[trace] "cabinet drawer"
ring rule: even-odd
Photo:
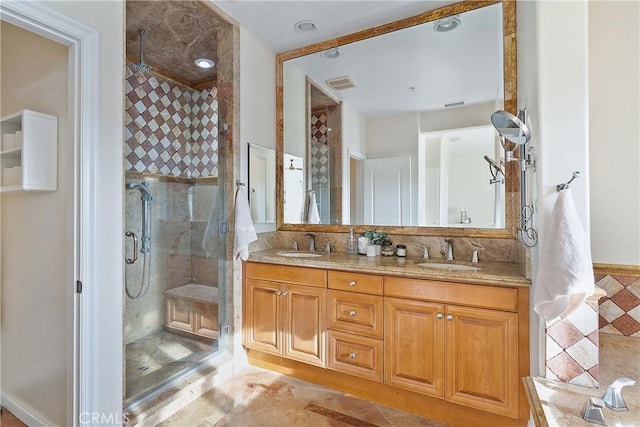
[[[427,300],[471,306],[516,312],[517,308],[518,293],[517,289],[511,288],[456,283],[440,282],[407,278],[384,277],[385,296],[389,296],[414,299]]]
[[[366,337],[330,330],[329,333],[329,368],[338,371],[378,382],[383,382],[383,341],[377,339]]]
[[[266,264],[249,262],[245,264],[245,273],[247,278],[284,282],[291,284],[297,284],[320,287],[326,287],[327,278],[326,274],[326,270],[273,264]]]
[[[329,290],[329,328],[365,335],[377,338],[382,338],[383,334],[383,298],[380,296],[333,290]]]
[[[383,280],[382,276],[377,276],[373,275],[334,271],[328,271],[328,284],[329,288],[333,289],[356,292],[373,294],[378,295],[382,295],[383,291]]]

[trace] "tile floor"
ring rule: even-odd
[[[165,384],[195,366],[207,357],[217,351],[217,340],[210,343],[202,342],[180,335],[164,331],[126,345],[126,391],[127,403],[133,402],[139,397]]]
[[[253,367],[247,367],[244,371],[235,377],[221,384],[175,414],[159,425],[163,427],[210,426],[223,427],[230,426],[295,426],[324,427],[353,426],[357,427],[390,426],[444,426],[444,424],[341,393],[327,388]]]

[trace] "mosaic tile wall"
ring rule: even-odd
[[[209,90],[197,91],[157,75],[132,72],[131,64],[127,64],[125,87],[125,169],[129,171],[187,177],[214,177],[218,175],[218,128],[218,105],[216,88]]]
[[[640,338],[640,277],[616,275],[600,275],[596,277],[596,284],[606,292],[606,297],[601,298],[599,302],[599,325],[601,333],[605,333],[635,337]]]
[[[546,333],[546,378],[587,387],[598,387],[599,372],[598,303],[597,298],[590,298],[565,319],[557,320],[547,324]]]

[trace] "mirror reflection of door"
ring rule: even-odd
[[[412,203],[411,196],[411,156],[395,157],[364,160],[364,200],[366,201],[364,210],[365,222],[371,224],[400,226],[410,224]]]
[[[275,181],[275,150],[253,144],[249,144],[249,201],[252,218],[255,224],[275,223],[275,189],[273,185]]]

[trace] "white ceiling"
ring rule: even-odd
[[[213,0],[217,5],[239,22],[242,27],[257,37],[276,53],[287,51],[397,20],[456,3],[457,1],[430,0],[422,1],[405,1],[327,0],[323,1],[303,0],[292,1],[250,0]],[[294,32],[294,24],[304,20],[311,20],[319,24],[316,32],[303,34]]]
[[[438,33],[433,30],[433,22],[344,46],[338,59],[327,59],[316,53],[288,61],[286,66],[293,66],[365,116],[371,117],[417,111],[428,111],[442,109],[445,103],[463,101],[468,105],[495,100],[502,97],[502,44],[501,7],[500,4],[468,12],[460,16],[462,23],[456,30],[448,33]],[[275,52],[290,50],[435,9],[456,2],[448,1],[240,1],[215,2],[238,21],[242,27],[256,36]],[[358,84],[355,88],[339,91],[330,90],[324,83],[326,79],[350,76]],[[318,32],[300,35],[293,30],[294,23],[302,20],[312,20],[319,24]]]

